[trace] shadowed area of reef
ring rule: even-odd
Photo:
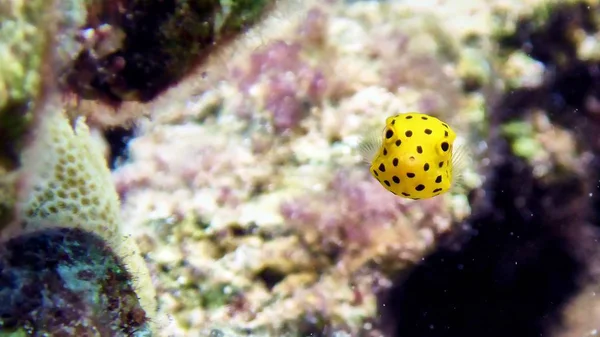
[[[88,19],[87,26],[97,32],[97,39],[85,42],[91,46],[80,53],[66,77],[69,88],[82,97],[90,99],[99,99],[105,103],[117,106],[124,101],[131,100],[145,102],[150,101],[194,71],[201,64],[207,60],[210,54],[229,43],[262,20],[275,5],[275,1],[268,0],[240,1],[228,1],[204,0],[182,1],[171,0],[157,1],[131,0],[92,1],[88,9]]]
[[[21,336],[149,336],[150,332],[148,317],[140,304],[131,280],[132,276],[124,266],[122,261],[114,254],[104,241],[94,234],[79,229],[61,228],[53,228],[39,231],[12,239],[0,246],[0,335]]]
[[[483,191],[473,198],[473,214],[465,223],[456,225],[457,232],[410,272],[397,280],[392,288],[380,301],[382,324],[389,336],[415,337],[440,336],[464,337],[471,336],[549,336],[561,323],[561,314],[565,305],[579,290],[579,280],[587,275],[592,265],[600,262],[584,258],[584,249],[597,250],[593,227],[600,225],[600,193],[597,186],[600,163],[600,120],[591,100],[600,98],[600,63],[578,60],[575,43],[569,37],[569,30],[576,26],[588,31],[594,29],[592,17],[599,10],[582,5],[564,5],[555,8],[544,25],[538,27],[530,20],[520,21],[516,35],[500,39],[505,49],[521,49],[547,66],[546,80],[540,87],[513,90],[504,94],[491,112],[489,147],[491,164]],[[582,168],[583,173],[567,172],[553,173],[551,179],[536,179],[526,162],[512,154],[507,140],[500,136],[499,127],[508,121],[520,119],[534,109],[545,111],[552,122],[571,130],[576,137],[581,153],[590,152],[594,158]]]

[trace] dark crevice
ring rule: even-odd
[[[260,271],[257,275],[257,279],[259,280],[270,290],[285,278],[286,275],[280,271],[269,267],[266,267]]]
[[[135,128],[133,127],[123,128],[125,127],[114,127],[104,131],[104,136],[109,146],[110,150],[109,161],[109,165],[110,169],[114,169],[122,163],[127,160],[129,155],[128,148],[129,141],[134,137],[135,133]]]

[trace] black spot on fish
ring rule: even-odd
[[[424,166],[424,171],[428,171],[430,167],[431,166],[427,163],[425,163]]]
[[[435,181],[437,183],[441,183],[442,181],[442,176],[440,175],[438,175]]]
[[[389,188],[391,186],[389,181],[388,180],[384,180],[385,186],[386,184]]]
[[[414,173],[410,173],[410,172],[406,174],[408,178],[414,178],[415,176],[415,174]]]
[[[400,179],[396,176],[393,176],[392,179],[394,183],[398,184],[400,183]]]
[[[424,130],[425,134],[430,135],[432,134],[432,130],[430,129],[426,129]]]
[[[387,139],[391,139],[389,138],[393,137],[394,133],[393,130],[389,129],[387,130],[385,135]]]
[[[423,152],[422,147],[421,146],[417,146],[417,153],[422,154]]]
[[[422,184],[417,185],[415,188],[417,191],[423,191],[425,188],[426,187]]]
[[[399,163],[399,162],[398,158],[394,158],[392,162],[394,167],[397,167]]]
[[[385,172],[385,166],[382,162],[379,166],[379,170],[382,172]]]
[[[412,131],[409,130],[405,132],[406,137],[411,137],[412,135]]]
[[[401,140],[398,139],[395,143],[396,146],[400,146],[401,144]]]

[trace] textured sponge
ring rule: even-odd
[[[38,131],[33,144],[23,155],[23,167],[25,168],[22,191],[27,193],[21,197],[21,213],[25,230],[34,230],[43,227],[45,222],[71,224],[96,233],[105,239],[110,240],[116,236],[120,224],[119,213],[119,202],[100,148],[93,142],[83,118],[78,119],[74,130],[64,115],[59,113],[53,113],[46,117],[44,124]]]

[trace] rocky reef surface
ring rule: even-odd
[[[0,221],[3,257],[0,261],[0,289],[15,289],[15,279],[52,283],[52,288],[23,287],[0,306],[0,333],[17,336],[75,332],[92,335],[231,336],[593,336],[599,329],[597,226],[597,82],[600,5],[595,1],[299,1],[89,1],[23,2],[12,0],[0,5],[0,14],[7,24],[0,27],[0,47],[7,62],[0,62],[0,105]],[[398,199],[370,176],[356,149],[360,139],[381,128],[387,116],[413,110],[437,116],[450,124],[473,154],[465,176],[465,189],[426,200]],[[34,250],[42,240],[49,258],[11,259],[17,246]],[[28,294],[56,299],[45,306],[32,300],[23,308],[17,304]],[[40,323],[48,312],[60,319]]]

